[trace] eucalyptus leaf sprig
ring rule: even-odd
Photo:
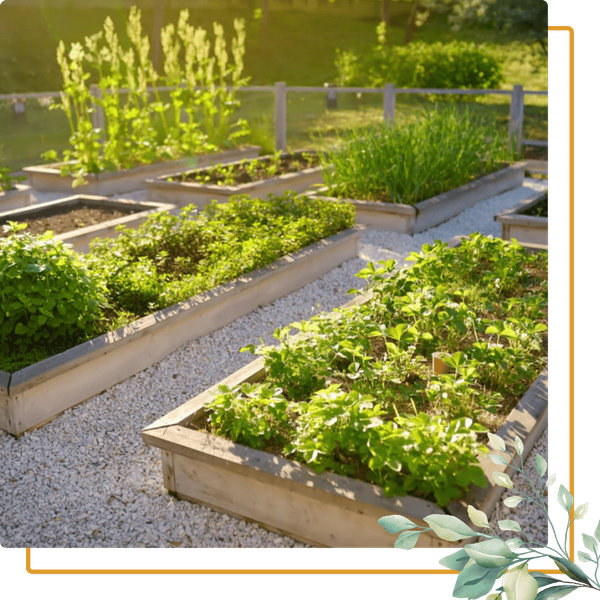
[[[555,483],[556,475],[549,476],[544,485],[543,478],[548,470],[546,461],[539,453],[535,458],[535,467],[539,480],[536,486],[524,470],[524,445],[519,436],[515,437],[514,448],[520,462],[508,451],[501,437],[488,432],[491,449],[504,454],[491,454],[490,458],[496,464],[512,468],[523,475],[532,491],[531,495],[519,490],[518,494],[505,499],[504,504],[512,509],[525,500],[544,510],[559,549],[547,546],[537,549],[531,546],[543,546],[532,541],[516,520],[499,520],[498,529],[521,533],[528,539],[529,547],[518,536],[504,542],[490,525],[486,513],[468,505],[468,517],[476,527],[488,529],[490,533],[477,532],[453,515],[431,515],[423,519],[429,527],[418,526],[404,516],[396,515],[382,517],[378,522],[388,532],[399,535],[393,547],[410,550],[415,547],[421,533],[432,531],[444,540],[452,542],[477,536],[487,538],[481,542],[469,544],[439,562],[442,566],[459,572],[452,597],[474,599],[481,598],[492,591],[498,579],[502,578],[502,584],[485,600],[501,600],[506,593],[506,600],[557,600],[580,588],[587,588],[600,591],[600,584],[598,580],[600,529],[600,522],[592,536],[583,533],[584,546],[594,555],[578,551],[579,561],[595,563],[596,567],[593,577],[589,576],[569,558],[567,547],[568,532],[574,521],[584,517],[588,509],[588,503],[578,506],[570,517],[574,502],[572,494],[561,484],[558,493],[558,501],[568,514],[564,540],[560,540],[555,527],[550,518],[543,497],[547,489]],[[544,557],[552,559],[560,571],[568,577],[569,581],[560,580],[538,571],[529,572],[529,561]],[[505,472],[495,471],[492,476],[495,483],[508,489],[514,489],[513,482]]]

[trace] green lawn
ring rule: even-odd
[[[335,48],[369,51],[375,40],[374,21],[296,12],[271,12],[268,38],[262,39],[259,23],[252,20],[249,11],[191,9],[191,21],[210,28],[213,21],[219,21],[230,28],[234,16],[246,17],[248,30],[246,68],[252,84],[270,85],[277,81],[284,81],[290,85],[320,85],[335,78]],[[69,44],[99,30],[106,15],[110,14],[119,30],[123,30],[126,17],[125,11],[96,9],[32,10],[12,7],[19,0],[6,0],[0,7],[0,93],[59,90],[61,86],[60,74],[54,57],[58,39],[63,39]],[[288,97],[288,144],[290,148],[313,146],[324,147],[335,139],[335,131],[382,120],[382,96],[374,95],[340,94],[338,110],[326,110],[325,95],[290,93]],[[28,101],[26,116],[16,117],[8,105],[0,103],[0,163],[16,168],[40,162],[39,155],[50,147],[59,150],[67,148],[68,126],[65,117],[58,111],[49,112],[36,101]],[[528,45],[499,37],[493,31],[472,29],[455,34],[444,23],[432,21],[416,33],[415,40],[434,41],[456,38],[491,44],[505,59],[505,90],[518,83],[531,90],[547,90],[547,65],[541,56]],[[240,95],[243,105],[240,114],[250,120],[254,128],[251,141],[271,150],[273,145],[273,98],[271,93],[245,93]],[[547,96],[527,96],[524,138],[547,139]],[[468,104],[476,111],[492,114],[500,126],[505,127],[508,121],[509,96],[487,96],[478,98],[469,97]],[[397,115],[414,113],[420,106],[431,106],[431,101],[423,97],[398,97]],[[392,25],[389,29],[390,43],[402,43],[404,26]],[[164,22],[176,21],[178,11],[167,10]],[[152,21],[152,12],[148,11],[142,14],[149,31]]]

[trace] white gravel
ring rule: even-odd
[[[177,500],[167,494],[163,485],[159,450],[144,446],[140,433],[143,428],[252,360],[248,353],[239,354],[239,349],[249,343],[268,342],[274,329],[341,305],[349,300],[345,290],[362,285],[353,275],[369,262],[392,258],[402,262],[409,253],[436,239],[447,240],[455,235],[478,231],[486,235],[500,236],[500,226],[492,220],[495,214],[546,187],[546,181],[527,179],[524,186],[481,203],[442,225],[412,237],[391,232],[369,231],[362,238],[359,258],[349,261],[302,289],[253,312],[224,328],[186,344],[155,365],[68,411],[50,423],[17,439],[0,430],[0,515],[0,545],[7,547],[305,547],[293,540],[192,503]],[[519,519],[537,541],[545,541],[545,526],[542,517],[528,508]],[[47,201],[61,196],[56,194],[37,194],[37,201]],[[510,519],[520,514],[522,505],[510,511]],[[123,196],[141,200],[144,195],[137,192]],[[501,505],[499,518],[507,518]],[[546,456],[545,441],[539,450]]]

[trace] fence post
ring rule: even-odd
[[[276,82],[275,87],[275,126],[276,148],[277,151],[286,151],[286,86],[285,82]]]
[[[384,120],[392,124],[394,123],[395,115],[395,111],[396,89],[394,84],[386,83],[384,89]]]
[[[508,140],[509,150],[514,142],[516,145],[516,151],[520,152],[522,140],[524,112],[524,98],[523,87],[520,85],[515,85],[512,92],[511,101],[509,120]]]
[[[94,128],[104,130],[105,125],[104,120],[104,112],[102,107],[94,101],[93,102],[92,122]],[[101,98],[101,92],[97,85],[90,85],[90,92],[93,98]]]

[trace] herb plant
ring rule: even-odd
[[[248,81],[242,76],[245,47],[244,20],[235,20],[236,34],[231,43],[232,61],[227,50],[223,27],[219,23],[214,24],[215,41],[212,47],[206,31],[189,25],[189,10],[181,11],[177,28],[170,24],[162,30],[164,78],[156,71],[150,58],[150,43],[148,37],[143,35],[140,10],[132,6],[127,25],[128,47],[122,45],[111,19],[107,17],[102,31],[85,38],[85,44],[73,43],[68,53],[63,42],[58,43],[57,58],[64,81],[61,103],[50,108],[60,108],[67,117],[71,131],[71,149],[64,152],[62,160],[72,162],[63,166],[62,172],[76,175],[75,186],[85,183],[84,174],[130,168],[136,165],[214,151],[218,148],[231,146],[248,131],[246,121],[230,122],[237,105],[236,89]],[[103,129],[95,128],[92,117],[94,104],[103,110],[105,125]],[[167,102],[163,101],[158,90],[162,84],[174,87]],[[49,151],[43,156],[48,160],[59,160],[56,151]],[[90,85],[95,80],[98,92],[94,93]]]
[[[415,494],[435,500],[443,506],[463,493],[471,483],[486,485],[477,460],[480,433],[496,429],[543,369],[546,352],[547,254],[530,255],[516,242],[510,243],[474,234],[457,249],[438,242],[409,257],[415,264],[409,269],[397,271],[392,260],[379,267],[371,264],[357,275],[367,280],[369,300],[361,305],[335,311],[274,331],[280,346],[251,345],[244,349],[263,357],[267,376],[261,384],[227,391],[223,388],[206,406],[205,428],[228,438],[243,406],[252,405],[252,420],[257,423],[257,396],[263,406],[269,406],[264,397],[287,400],[287,410],[278,410],[285,417],[270,426],[282,439],[276,450],[306,463],[318,471],[329,470],[380,484],[388,495]],[[432,374],[429,364],[433,352],[442,352],[449,372]],[[255,441],[241,435],[239,442],[253,445]]]
[[[168,178],[172,180],[190,181],[205,184],[213,184],[225,186],[233,186],[275,177],[285,173],[297,172],[318,165],[320,159],[316,154],[302,153],[283,158],[281,150],[270,156],[257,159],[244,159],[238,163],[228,164],[219,164],[214,167],[186,173],[182,176]]]
[[[292,252],[353,226],[355,214],[353,206],[288,193],[265,201],[242,196],[234,197],[226,204],[212,203],[201,213],[192,205],[183,209],[178,216],[162,213],[153,214],[137,229],[118,228],[119,236],[114,239],[99,239],[92,243],[90,253],[79,257],[65,247],[49,232],[40,237],[21,233],[22,224],[9,225],[13,234],[0,240],[0,337],[0,369],[11,371],[35,362],[83,341],[125,325],[138,318],[186,299],[275,261]],[[33,355],[28,349],[37,348]]]
[[[69,340],[81,341],[97,331],[97,324],[105,298],[103,286],[98,276],[90,271],[78,255],[64,245],[49,232],[40,237],[20,232],[28,226],[20,223],[9,222],[5,227],[10,233],[9,237],[0,238],[0,366],[3,370],[19,368],[22,356],[36,357],[45,352],[54,353]]]
[[[515,495],[503,500],[506,506],[513,508],[523,502],[530,502],[541,508],[547,516],[557,547],[534,548],[541,545],[534,542],[523,532],[518,521],[510,519],[498,521],[498,529],[514,532],[516,536],[504,542],[490,526],[486,514],[472,506],[467,507],[470,520],[476,527],[491,531],[487,533],[477,532],[452,515],[431,515],[423,519],[430,527],[419,526],[401,515],[383,516],[378,522],[388,533],[399,534],[394,547],[407,550],[414,548],[421,533],[432,531],[445,541],[455,541],[477,536],[487,538],[481,542],[470,544],[439,561],[442,566],[459,572],[453,594],[455,598],[481,598],[496,588],[494,592],[487,596],[487,600],[502,600],[506,594],[506,600],[557,600],[581,588],[600,590],[598,575],[599,562],[600,522],[592,536],[583,533],[584,546],[590,553],[580,551],[577,556],[581,562],[596,564],[596,569],[592,577],[570,560],[567,548],[568,533],[572,524],[587,515],[588,503],[575,508],[571,519],[574,500],[570,492],[561,484],[557,496],[559,504],[567,513],[567,524],[564,537],[560,539],[547,511],[544,496],[556,480],[556,475],[547,478],[544,484],[547,467],[546,461],[539,453],[535,459],[535,468],[539,477],[536,482],[531,481],[523,469],[524,443],[516,436],[512,451],[507,451],[503,439],[488,432],[491,448],[500,454],[492,454],[491,458],[497,465],[509,465],[526,478],[531,492],[515,490]],[[538,571],[529,572],[529,561],[545,557],[553,560],[558,568],[570,581],[561,580]],[[505,472],[493,472],[493,479],[498,486],[515,489],[510,478]],[[502,577],[502,586],[497,582]]]
[[[0,191],[10,191],[14,189],[17,182],[22,181],[26,179],[26,177],[20,176],[11,176],[10,172],[10,168],[6,167],[0,167]]]
[[[477,115],[451,107],[422,113],[418,119],[393,125],[386,123],[361,129],[353,129],[343,134],[339,147],[327,155],[332,168],[324,172],[325,183],[333,188],[329,191],[337,197],[386,201],[412,205],[440,193],[451,190],[497,169],[503,163],[512,159],[507,150],[506,139],[491,121]]]

